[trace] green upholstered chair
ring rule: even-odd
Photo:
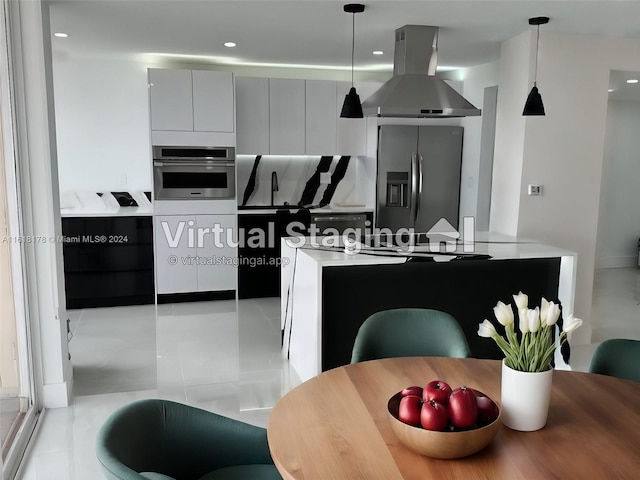
[[[449,314],[441,311],[429,309],[407,308],[409,309],[395,309],[378,312],[367,318],[358,331],[352,352],[351,363],[382,358],[406,356],[440,356],[465,358],[470,356],[470,350],[463,331],[456,319]]]
[[[186,405],[165,400],[149,399],[131,403],[119,409],[110,416],[98,433],[96,447],[97,456],[107,480],[282,480],[270,456],[265,429]]]
[[[601,343],[595,351],[590,365],[589,372],[607,375],[629,380],[640,382],[640,341],[627,339],[610,339]]]

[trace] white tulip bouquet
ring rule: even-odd
[[[479,326],[478,335],[487,338],[492,338],[505,355],[505,364],[512,369],[525,372],[542,372],[551,368],[553,355],[556,348],[556,344],[553,334],[557,322],[561,312],[559,305],[542,298],[541,306],[534,309],[528,308],[528,295],[521,292],[512,296],[516,305],[519,319],[519,328],[521,335],[516,335],[514,323],[514,313],[512,307],[499,301],[494,308],[494,314],[499,323],[505,327],[506,339],[498,334],[493,324],[486,318]],[[570,315],[563,321],[563,329],[560,334],[559,345],[567,341],[567,334],[575,330],[583,324],[582,320]]]

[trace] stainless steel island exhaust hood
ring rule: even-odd
[[[437,57],[436,41],[439,27],[430,26],[406,25],[395,31],[394,76],[362,103],[364,116],[419,118],[436,118],[477,116],[482,113],[444,81],[435,76]]]

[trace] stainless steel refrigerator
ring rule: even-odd
[[[385,125],[379,127],[378,148],[377,197],[376,227],[389,228],[394,232],[401,228],[414,228],[416,232],[427,232],[442,218],[446,219],[454,228],[458,228],[461,165],[462,159],[463,126],[413,126]]]

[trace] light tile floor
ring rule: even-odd
[[[624,338],[640,340],[640,268],[617,268],[615,269],[604,269],[596,272],[594,284],[593,301],[591,316],[592,324],[592,332],[591,345],[572,345],[572,355],[571,368],[578,371],[587,371],[594,351],[601,342],[610,338]],[[578,311],[575,315],[579,317]]]
[[[24,464],[22,480],[96,480],[104,478],[96,461],[94,444],[97,431],[110,413],[120,406],[136,399],[154,397],[179,401],[258,425],[266,426],[270,410],[281,396],[300,382],[296,374],[290,370],[280,351],[279,298],[190,303],[166,305],[83,310],[71,313],[72,338],[70,345],[75,378],[73,403],[70,407],[47,410]],[[608,338],[619,337],[640,339],[640,269],[606,269],[596,274],[593,311],[593,344],[572,346],[572,369],[586,372],[594,350],[600,342]]]
[[[74,311],[70,313],[72,337],[70,347],[74,372],[74,399],[71,407],[46,410],[40,426],[29,450],[21,478],[25,480],[84,480],[104,478],[96,459],[94,442],[99,429],[109,415],[120,406],[140,398],[164,398],[192,405],[260,426],[266,426],[270,410],[282,395],[300,383],[296,374],[289,370],[287,361],[281,356],[280,337],[279,298],[258,299],[90,309]]]

